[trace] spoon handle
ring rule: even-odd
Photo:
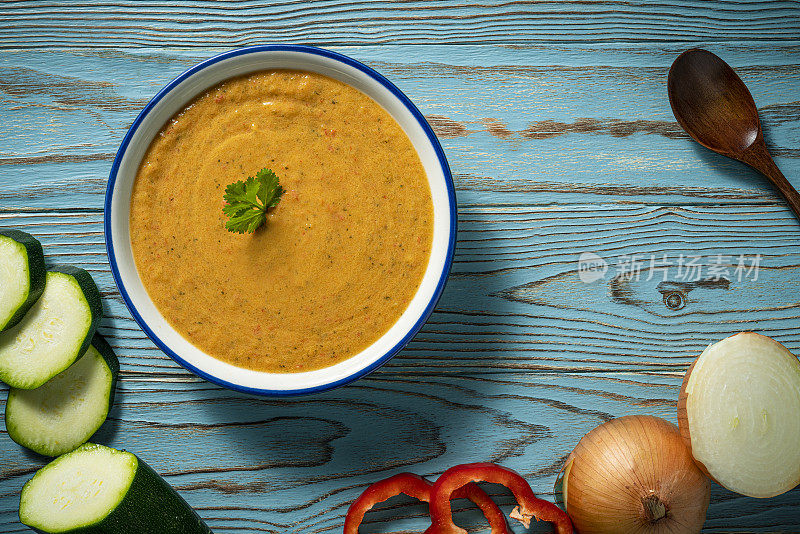
[[[775,163],[770,154],[766,146],[763,141],[756,143],[742,155],[741,161],[747,164],[767,177],[779,191],[798,218],[800,218],[800,195],[796,189],[789,183]]]

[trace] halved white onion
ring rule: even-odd
[[[678,405],[678,419],[681,432],[696,461],[715,481],[732,491],[752,497],[772,497],[790,490],[800,483],[800,360],[779,343],[763,335],[747,332],[734,335],[710,346],[698,357],[684,378]]]

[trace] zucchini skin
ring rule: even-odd
[[[188,504],[168,483],[140,458],[136,456],[138,464],[134,478],[123,500],[105,518],[94,524],[63,531],[59,534],[213,534],[211,530]],[[51,533],[33,528],[36,533],[45,534]]]
[[[27,254],[27,258],[29,278],[29,290],[28,295],[25,301],[8,320],[4,325],[0,325],[0,332],[7,330],[19,323],[27,312],[36,302],[41,296],[45,288],[46,276],[46,271],[43,250],[41,243],[35,238],[29,234],[20,230],[8,229],[6,230],[0,230],[0,235],[7,237],[20,244],[25,248]]]
[[[91,276],[86,270],[69,265],[57,265],[50,267],[49,272],[59,272],[70,276],[75,279],[80,287],[90,309],[91,317],[91,321],[85,338],[79,349],[78,354],[73,362],[78,360],[88,349],[93,339],[103,317],[103,310],[100,292]],[[97,346],[96,348],[103,354]],[[109,348],[107,343],[104,345]]]
[[[113,407],[117,381],[120,368],[118,359],[112,348],[105,339],[99,332],[95,332],[90,344],[94,347],[103,358],[110,370],[112,375],[112,380],[109,394],[108,411],[109,415]]]

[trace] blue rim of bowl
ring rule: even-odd
[[[234,391],[264,396],[292,396],[327,391],[344,385],[363,377],[382,366],[407,345],[423,326],[438,303],[449,275],[453,259],[457,228],[457,215],[455,191],[451,172],[444,152],[434,132],[422,114],[406,95],[385,77],[373,69],[345,55],[315,47],[303,45],[258,45],[228,51],[208,59],[186,70],[163,88],[150,100],[136,118],[123,139],[112,165],[107,186],[104,205],[104,229],[108,256],[114,280],[127,307],[141,328],[159,348],[184,368],[206,380]],[[289,51],[317,55],[340,62],[355,68],[378,82],[395,96],[412,114],[425,133],[434,150],[445,180],[450,212],[450,233],[445,262],[432,298],[419,318],[405,336],[379,359],[362,369],[344,378],[317,386],[287,390],[256,388],[233,383],[209,374],[186,361],[177,354],[152,331],[133,304],[122,282],[115,255],[111,230],[111,202],[120,164],[125,154],[131,139],[146,116],[161,99],[190,76],[220,61],[245,54],[266,51]]]

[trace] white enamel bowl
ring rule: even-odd
[[[293,395],[327,390],[350,382],[378,368],[404,347],[422,326],[438,301],[450,270],[456,235],[456,203],[451,174],[444,154],[432,130],[420,112],[404,94],[379,73],[348,57],[325,50],[303,46],[265,45],[234,50],[211,58],[191,68],[172,81],[151,100],[136,119],[123,140],[112,166],[105,199],[104,226],[108,255],[113,275],[126,305],[143,330],[163,351],[188,370],[210,381],[235,390],[262,395]],[[428,177],[434,206],[433,240],[432,253],[420,287],[406,310],[388,332],[363,351],[342,362],[324,369],[299,373],[269,373],[243,369],[218,360],[198,349],[171,327],[149,297],[138,274],[133,258],[129,232],[130,199],[135,175],[142,158],[151,141],[168,119],[201,92],[229,78],[255,71],[274,68],[296,69],[320,73],[342,81],[370,96],[390,113],[409,137],[421,160]]]

